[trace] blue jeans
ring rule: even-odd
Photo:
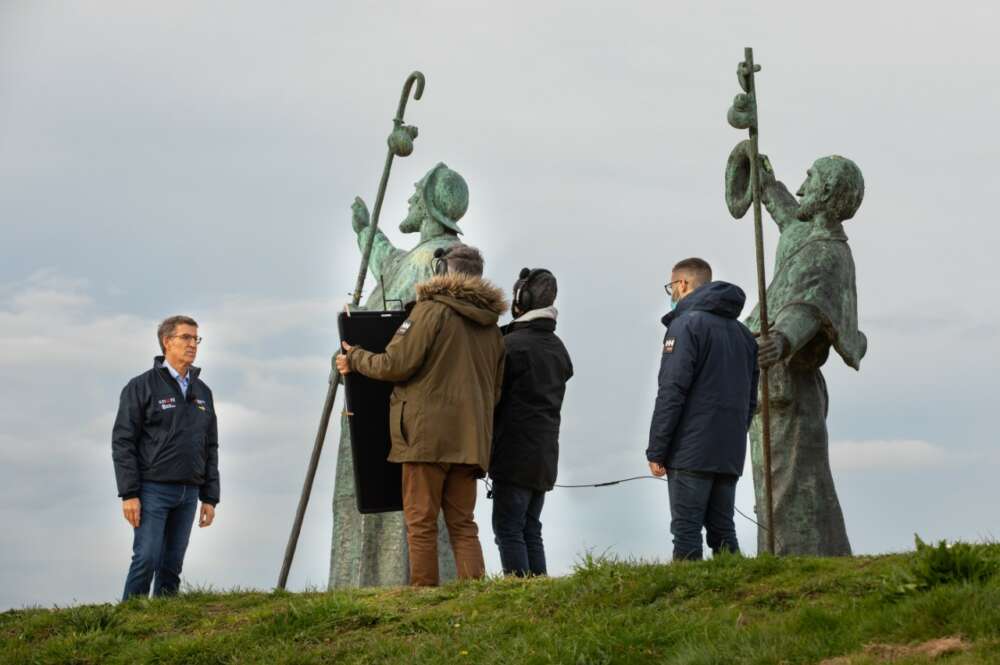
[[[126,600],[134,596],[148,597],[151,584],[155,580],[153,591],[154,596],[174,595],[178,591],[182,566],[197,509],[199,487],[177,484],[143,481],[140,490],[140,526],[134,530],[133,556],[126,581],[123,599]]]
[[[492,524],[504,574],[522,576],[547,574],[546,562],[541,531],[540,515],[544,504],[545,492],[525,488],[507,483],[493,482],[493,501]]]
[[[702,560],[702,527],[706,529],[707,543],[715,555],[724,550],[739,554],[739,546],[734,523],[736,476],[670,469],[667,476],[671,516],[671,529],[674,547],[673,560]]]

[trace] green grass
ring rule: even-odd
[[[619,663],[733,664],[817,663],[837,656],[851,656],[850,663],[883,663],[863,648],[872,643],[903,645],[949,636],[963,636],[970,650],[940,659],[956,664],[1000,661],[1000,544],[931,546],[919,543],[917,553],[838,559],[721,557],[713,561],[667,565],[586,557],[569,577],[546,579],[494,579],[427,590],[383,589],[298,594],[245,591],[218,593],[201,590],[162,600],[134,600],[124,604],[10,611],[0,614],[0,662],[101,664],[346,663],[564,663],[576,665]],[[912,658],[892,662],[927,662]]]

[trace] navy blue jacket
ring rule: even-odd
[[[119,495],[123,500],[137,497],[143,481],[175,483],[198,486],[201,502],[214,505],[219,502],[220,494],[217,423],[212,392],[199,377],[200,368],[189,367],[189,385],[185,399],[177,382],[163,365],[163,356],[154,359],[154,367],[131,380],[122,390],[119,407],[112,434],[112,453]]]
[[[659,386],[651,426],[647,459],[672,469],[741,475],[745,463],[747,431],[756,408],[759,373],[757,362],[757,345],[750,331],[737,319],[745,303],[745,295],[739,287],[725,282],[716,281],[702,286],[680,301],[675,309],[661,319],[667,328],[659,374]]]

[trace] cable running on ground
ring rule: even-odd
[[[608,487],[622,483],[643,479],[648,479],[669,482],[668,479],[650,475],[643,475],[614,480],[597,483],[581,484],[555,484],[554,487],[567,489]],[[739,509],[734,507],[735,512],[747,520],[765,531],[769,531],[769,529],[750,517]],[[487,498],[492,498],[492,484],[489,480],[484,478],[483,481],[487,489]]]

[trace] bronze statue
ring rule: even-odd
[[[365,302],[365,309],[398,308],[415,300],[415,285],[433,276],[432,262],[435,250],[459,244],[458,234],[463,233],[457,224],[468,208],[468,187],[460,174],[440,162],[418,182],[410,199],[408,214],[399,227],[402,233],[420,233],[420,242],[409,251],[396,248],[382,232],[376,229],[373,239],[367,207],[359,197],[352,206],[352,223],[361,251],[371,242],[371,253],[368,267],[378,286]],[[334,517],[329,587],[334,588],[366,586],[404,585],[408,583],[408,554],[402,513],[360,514],[356,508],[352,454],[346,416],[342,421],[333,505]],[[455,578],[455,564],[443,519],[439,521],[439,567],[442,582]]]
[[[731,154],[726,167],[726,202],[731,214],[740,219],[753,203],[760,301],[746,323],[758,337],[761,370],[761,404],[750,431],[757,515],[763,523],[758,532],[758,551],[797,555],[849,555],[851,550],[830,467],[827,428],[828,394],[821,370],[832,348],[855,370],[867,349],[867,338],[858,330],[857,299],[854,261],[842,223],[855,215],[864,197],[864,180],[853,161],[835,155],[815,161],[796,198],[776,179],[766,156],[758,155],[759,132],[755,75],[762,68],[754,64],[752,49],[747,48],[736,73],[743,92],[736,97],[727,116],[732,127],[749,130],[750,138],[738,144]],[[764,205],[780,230],[774,274],[765,290],[760,204]]]
[[[783,183],[776,180],[766,157],[761,158],[762,201],[781,232],[772,280],[766,291],[772,322],[768,339],[760,344],[760,364],[769,368],[775,541],[778,554],[834,556],[852,554],[829,463],[829,446],[826,422],[828,395],[821,369],[833,347],[848,366],[858,370],[868,344],[858,325],[855,266],[842,222],[852,218],[862,202],[865,187],[860,169],[850,160],[835,155],[815,161],[795,199]],[[759,418],[755,418],[751,431],[751,448],[758,505],[762,505],[762,441]],[[761,332],[757,309],[746,322],[755,333]]]

